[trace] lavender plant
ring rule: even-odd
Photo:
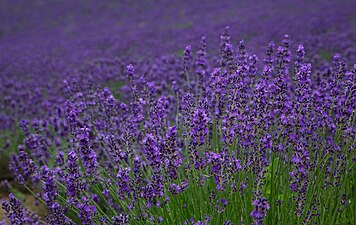
[[[234,48],[227,28],[221,36],[220,60],[207,66],[204,36],[194,60],[191,45],[184,49],[184,57],[173,66],[177,73],[170,85],[147,81],[148,77],[139,74],[132,64],[127,67],[126,76],[129,94],[125,100],[116,99],[108,88],[98,88],[89,83],[87,88],[81,89],[68,82],[65,108],[49,121],[23,121],[21,125],[25,138],[24,145],[19,146],[19,153],[12,156],[10,169],[15,179],[34,193],[39,193],[39,199],[48,206],[48,216],[43,220],[50,224],[285,224],[351,224],[355,219],[355,126],[355,87],[356,67],[349,69],[339,56],[334,57],[332,63],[321,81],[306,58],[303,46],[299,45],[294,59],[289,42],[289,35],[285,35],[280,47],[269,44],[264,61],[259,62],[258,57],[247,52],[243,41]],[[26,217],[20,207],[14,207],[20,203],[11,195],[10,203],[4,202],[3,206],[13,224],[21,224]],[[37,217],[28,217],[35,222],[42,223]]]

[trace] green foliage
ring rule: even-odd
[[[327,50],[321,50],[319,54],[320,56],[328,62],[331,62],[332,56]]]

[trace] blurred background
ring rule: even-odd
[[[39,57],[55,62],[55,67],[62,70],[71,66],[81,64],[96,57],[123,57],[128,56],[142,58],[149,56],[160,56],[164,54],[174,54],[181,55],[186,45],[198,46],[200,35],[207,35],[209,51],[217,52],[220,34],[226,26],[230,26],[230,30],[234,45],[243,38],[251,51],[258,53],[263,52],[270,41],[280,42],[285,34],[289,34],[294,45],[303,42],[307,49],[312,45],[325,57],[338,51],[348,56],[355,55],[355,50],[350,48],[355,42],[356,10],[356,1],[349,0],[327,1],[290,1],[286,0],[264,1],[253,0],[249,1],[163,1],[157,0],[135,1],[25,1],[0,1],[0,46],[1,72],[7,71],[10,75],[14,67],[19,71],[18,64],[24,70],[33,70]]]

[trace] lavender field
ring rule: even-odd
[[[0,2],[0,200],[0,224],[30,225],[34,224],[63,225],[79,224],[88,225],[152,225],[156,224],[179,225],[301,225],[307,224],[330,225],[356,225],[356,1],[348,0],[321,1],[263,0],[179,1],[149,0],[96,1],[92,0],[5,0]]]

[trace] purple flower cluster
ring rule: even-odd
[[[11,223],[12,224],[16,225],[27,224],[41,224],[38,215],[32,213],[28,211],[22,206],[20,201],[11,193],[9,196],[9,200],[8,202],[3,200],[2,203],[2,207],[4,210],[7,217]]]
[[[263,198],[259,198],[259,199],[254,200],[252,204],[253,204],[255,208],[254,209],[251,213],[251,217],[253,217],[254,221],[254,223],[252,224],[258,225],[262,225],[264,217],[266,216],[267,212],[270,208],[269,204],[268,203],[267,199]]]

